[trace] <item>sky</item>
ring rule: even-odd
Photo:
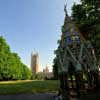
[[[10,46],[12,52],[17,52],[20,57],[22,62],[30,67],[31,55],[32,52],[34,52],[34,50],[38,51],[40,59],[40,64],[43,69],[46,65],[50,66],[54,63],[52,63],[55,56],[54,53],[54,51],[57,47],[57,40],[60,38],[61,34],[61,26],[63,25],[64,19],[64,4],[65,0],[0,0],[0,35],[3,35],[7,42]],[[79,2],[79,0],[68,0],[67,7],[68,13],[70,16],[71,12],[71,6],[72,6],[74,2]]]

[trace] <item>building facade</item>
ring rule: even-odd
[[[47,79],[50,79],[54,77],[53,73],[47,65],[46,68],[43,69],[43,73],[44,73]]]
[[[45,69],[43,69],[43,73],[49,73],[49,67],[48,69],[47,65]]]
[[[36,53],[32,53],[31,56],[31,67],[32,73],[38,73],[40,71],[39,68],[40,70],[39,65],[39,56],[37,52]]]

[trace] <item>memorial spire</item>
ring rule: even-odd
[[[65,0],[64,9],[65,15],[68,16],[67,11],[67,0]]]

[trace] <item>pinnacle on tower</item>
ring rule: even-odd
[[[64,10],[66,17],[67,15],[67,1],[65,0]]]

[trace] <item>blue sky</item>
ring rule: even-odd
[[[2,35],[6,38],[7,42],[10,46],[12,51],[18,53],[18,54],[23,62],[24,63],[29,66],[30,65],[31,53],[33,50],[34,52],[34,47],[39,53],[40,59],[40,63],[44,68],[46,65],[47,64],[52,65],[52,63],[54,56],[54,51],[57,47],[57,41],[60,37],[61,33],[61,26],[63,25],[64,17],[64,10],[63,12],[64,6],[64,1],[66,0],[0,0],[0,35]],[[74,1],[80,1],[78,0],[69,0],[68,3],[68,7],[67,7],[69,15],[71,12],[71,7]]]

